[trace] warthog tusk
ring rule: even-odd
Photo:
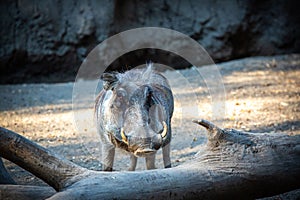
[[[120,132],[121,132],[122,141],[127,144],[128,144],[128,141],[127,136],[126,136],[123,128],[122,127]]]
[[[161,134],[162,138],[166,137],[168,129],[167,126],[166,122],[163,121],[162,123],[163,125],[163,130]]]

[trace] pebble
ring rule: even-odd
[[[285,107],[289,105],[288,103],[284,102],[280,102],[280,105]]]

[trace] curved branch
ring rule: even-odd
[[[198,120],[193,120],[191,121],[202,126],[208,131],[207,137],[208,139],[208,143],[207,145],[213,148],[218,146],[222,141],[225,137],[225,132],[220,128],[214,124],[206,120],[202,119]]]
[[[56,190],[58,191],[63,188],[70,183],[68,181],[75,176],[84,172],[88,170],[80,167],[69,161],[64,159],[50,151],[42,147],[18,134],[4,128],[0,127],[0,156],[7,159],[16,164],[40,178],[47,183]]]
[[[192,120],[192,122],[196,123],[204,127],[208,130],[209,133],[216,132],[222,132],[222,129],[221,129],[217,126],[209,121],[202,119],[198,120]]]
[[[0,185],[0,199],[3,200],[9,200],[13,199],[24,200],[33,200],[31,199],[38,200],[43,200],[52,196],[56,193],[54,189],[50,187],[40,186],[34,186],[16,185]]]

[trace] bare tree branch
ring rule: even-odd
[[[0,185],[0,199],[3,200],[10,200],[14,199],[23,200],[43,200],[52,196],[57,192],[52,188],[51,187],[39,186],[35,186],[15,185]]]
[[[68,180],[76,175],[80,174],[86,170],[65,159],[42,147],[18,134],[6,129],[0,127],[0,156],[7,159],[16,164],[40,178],[47,183],[57,191],[69,184]]]

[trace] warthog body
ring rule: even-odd
[[[145,157],[146,161],[146,169],[155,169],[155,154],[158,149],[162,147],[164,168],[171,167],[170,156],[171,124],[171,120],[174,105],[172,92],[166,78],[159,73],[155,71],[148,64],[147,68],[141,69],[133,69],[123,73],[104,73],[101,78],[103,81],[103,89],[98,96],[96,100],[95,109],[97,128],[101,138],[102,146],[102,162],[103,170],[108,171],[112,171],[115,152],[115,148],[120,148],[130,153],[131,163],[129,170],[135,170],[137,161],[137,157]]]

